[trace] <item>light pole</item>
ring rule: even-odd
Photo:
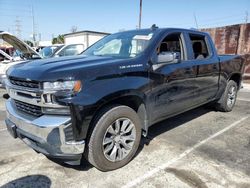
[[[139,29],[141,29],[141,23],[142,9],[142,0],[140,0],[140,6],[139,19]]]

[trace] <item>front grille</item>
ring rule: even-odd
[[[30,88],[39,88],[39,82],[34,81],[30,81],[18,79],[13,77],[9,77],[9,80],[11,84],[18,86]]]
[[[40,116],[42,115],[42,111],[41,107],[26,103],[16,100],[14,100],[16,106],[18,110],[19,110],[28,114],[39,117]]]

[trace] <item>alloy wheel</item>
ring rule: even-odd
[[[104,133],[103,144],[103,152],[105,157],[110,161],[115,162],[123,160],[130,152],[132,149],[134,145],[136,137],[136,129],[134,124],[130,119],[126,118],[119,118],[108,127],[105,134]]]
[[[227,106],[230,108],[232,108],[233,104],[234,105],[236,98],[237,91],[235,90],[237,90],[235,86],[231,86],[231,88],[229,89],[227,101]]]

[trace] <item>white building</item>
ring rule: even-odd
[[[49,41],[38,41],[38,46],[51,46],[52,45],[52,41],[51,40]]]
[[[100,32],[92,31],[84,30],[86,31],[82,31],[71,33],[65,34],[64,37],[64,42],[66,45],[73,44],[83,44],[85,49],[102,38],[107,35],[109,35],[109,33]]]

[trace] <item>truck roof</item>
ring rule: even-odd
[[[147,32],[154,31],[152,32],[156,31],[161,32],[175,30],[173,31],[179,30],[181,32],[190,32],[200,34],[208,34],[208,33],[200,31],[194,28],[190,29],[178,28],[162,28],[154,27],[156,28],[152,28],[140,29],[123,31],[120,33],[130,32],[134,32],[138,31],[143,32],[143,31]]]

